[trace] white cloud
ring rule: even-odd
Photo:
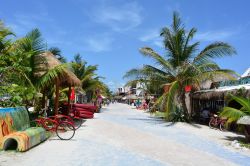
[[[147,42],[151,43],[156,46],[159,47],[163,47],[162,40],[161,36],[160,38],[160,34],[159,30],[151,30],[149,31],[148,31],[143,35],[140,37],[139,36],[139,40],[143,42]]]
[[[211,41],[224,40],[229,38],[236,34],[236,32],[232,31],[206,31],[208,32],[197,33],[195,37],[193,38],[196,40],[207,41]]]
[[[144,35],[139,38],[141,41],[146,42],[152,40],[153,40],[159,37],[159,32],[155,31],[157,30],[153,30]]]
[[[93,38],[93,36],[86,39],[85,38],[84,45],[85,50],[95,52],[100,52],[107,51],[111,50],[112,46],[112,44],[114,40],[113,38],[105,35],[101,35],[97,36],[94,36]]]
[[[140,7],[135,1],[134,3],[130,3],[122,4],[119,6],[109,6],[105,5],[95,8],[90,16],[92,20],[98,23],[103,24],[111,28],[115,31],[126,31],[134,28],[141,24],[142,20],[142,16],[140,14],[142,7]]]

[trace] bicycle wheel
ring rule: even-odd
[[[62,140],[68,140],[72,139],[75,133],[75,128],[71,123],[64,121],[62,122],[60,122],[56,129],[56,133],[58,137]]]
[[[221,122],[219,126],[220,130],[222,131],[226,131],[226,126],[225,122]]]
[[[77,117],[73,117],[74,125],[74,126],[76,130],[79,129],[86,120],[81,119],[83,118]]]
[[[214,120],[215,122],[214,118],[211,118],[209,122],[209,126],[212,130],[214,127]]]
[[[75,127],[75,131],[76,130],[81,127],[81,126],[83,122],[81,118],[77,118],[69,116],[65,116],[60,118],[60,122],[65,121],[69,123]]]

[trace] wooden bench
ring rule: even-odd
[[[27,110],[23,107],[17,107],[15,108],[0,108],[0,150],[9,150],[26,151],[36,145],[47,139],[48,137],[45,130],[43,128],[39,127],[30,127],[30,122]]]

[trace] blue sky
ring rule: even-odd
[[[23,36],[33,28],[39,28],[49,47],[54,46],[59,47],[62,51],[67,60],[71,60],[76,53],[80,53],[85,60],[90,64],[99,64],[99,69],[98,74],[106,77],[105,82],[113,89],[124,84],[125,80],[121,79],[125,72],[132,68],[141,66],[146,63],[152,63],[149,59],[141,56],[138,49],[144,46],[149,46],[164,55],[164,53],[159,32],[162,27],[170,25],[173,11],[179,12],[187,28],[196,27],[198,32],[194,40],[201,41],[200,49],[212,42],[217,41],[224,41],[230,43],[237,51],[237,55],[234,56],[216,60],[222,68],[227,68],[232,69],[241,74],[250,66],[250,57],[249,53],[250,39],[250,13],[249,11],[250,1],[246,0],[187,0],[83,0],[27,0],[23,1],[17,0],[0,0],[0,19],[16,33],[18,37]]]

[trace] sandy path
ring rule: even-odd
[[[249,153],[244,154],[240,153],[232,148],[225,147],[228,141],[222,138],[228,136],[238,136],[231,133],[224,133],[201,126],[202,129],[181,123],[171,126],[161,120],[150,118],[149,115],[139,111],[133,110],[128,105],[119,104],[115,104],[103,109],[103,113],[96,114],[96,118],[87,121],[77,132],[73,140],[69,141],[62,141],[52,138],[38,146],[24,153],[6,152],[0,152],[0,166],[39,165],[65,165],[115,165],[122,165],[126,166],[131,165],[218,165],[247,165],[250,161]]]

